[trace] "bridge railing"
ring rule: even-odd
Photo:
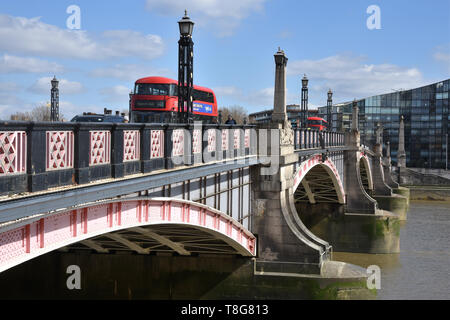
[[[343,146],[345,145],[344,137],[344,133],[338,132],[313,130],[305,128],[295,128],[294,131],[294,146],[296,150],[305,149],[323,148]]]
[[[256,154],[256,136],[252,125],[213,125],[147,124],[79,123],[0,121],[0,195],[40,191],[59,186],[85,184],[100,179],[117,178],[140,173],[148,173],[181,166],[187,166],[229,159],[234,159]]]

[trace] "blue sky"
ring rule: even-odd
[[[269,108],[273,106],[274,64],[273,54],[281,47],[289,59],[287,67],[287,103],[300,103],[300,80],[304,73],[309,77],[309,108],[315,108],[326,104],[326,93],[330,87],[334,92],[333,101],[340,102],[388,92],[394,89],[408,89],[449,78],[450,70],[450,0],[418,1],[396,0],[371,1],[359,0],[338,1],[334,0],[309,1],[279,0],[205,0],[73,1],[54,0],[26,1],[17,0],[0,3],[0,118],[6,119],[13,112],[30,110],[35,106],[49,101],[50,78],[54,75],[60,80],[60,111],[67,119],[84,111],[102,112],[104,107],[120,110],[128,109],[128,93],[132,88],[135,80],[143,76],[158,75],[177,78],[177,43],[179,36],[177,21],[183,16],[185,7],[194,23],[194,83],[215,89],[219,106],[241,105],[251,113]],[[71,14],[65,11],[71,4],[80,7],[81,30],[69,30],[66,23]],[[365,21],[373,14],[365,12],[370,5],[377,5],[380,10],[381,29],[369,30]]]

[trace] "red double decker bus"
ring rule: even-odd
[[[131,122],[149,122],[168,123],[173,122],[177,119],[178,107],[178,81],[163,77],[148,77],[139,79],[135,83],[134,93],[131,95],[130,108],[130,118]],[[211,89],[194,85],[193,88],[193,119],[199,121],[210,123],[218,114],[216,97],[214,93]]]
[[[328,122],[324,119],[320,117],[308,117],[307,122],[307,127],[312,129],[316,129],[320,131],[325,130],[328,128]]]

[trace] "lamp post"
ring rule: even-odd
[[[305,74],[301,81],[302,82],[301,99],[301,126],[304,128],[308,127],[307,126],[308,112],[308,79]]]
[[[330,88],[327,93],[327,98],[328,96],[327,103],[327,120],[329,129],[331,132],[332,126],[332,121],[331,117],[332,109],[332,97],[333,93]]]
[[[51,81],[52,88],[51,89],[51,109],[50,120],[53,121],[59,121],[59,91],[58,86],[59,82],[56,78],[55,75],[54,77]]]
[[[193,91],[193,47],[192,34],[194,23],[187,15],[187,11],[185,9],[185,15],[179,22],[178,20],[180,35],[179,43],[178,76],[178,116],[179,122],[192,122],[193,103],[193,99],[192,95]]]
[[[130,91],[129,96],[129,120],[130,122],[134,122],[133,119],[132,109],[132,105],[133,91]]]

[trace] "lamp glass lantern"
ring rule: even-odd
[[[327,94],[328,96],[328,100],[331,100],[332,98],[333,91],[332,93],[331,89],[330,88]]]
[[[187,11],[185,11],[185,16],[179,21],[178,21],[180,33],[180,35],[185,37],[188,36],[192,36],[194,23],[187,15]]]
[[[301,81],[302,81],[302,85],[303,87],[307,87],[308,85],[308,79],[305,74],[304,76]]]
[[[57,88],[58,86],[59,81],[55,78],[57,77],[54,77],[51,81],[52,88]]]

